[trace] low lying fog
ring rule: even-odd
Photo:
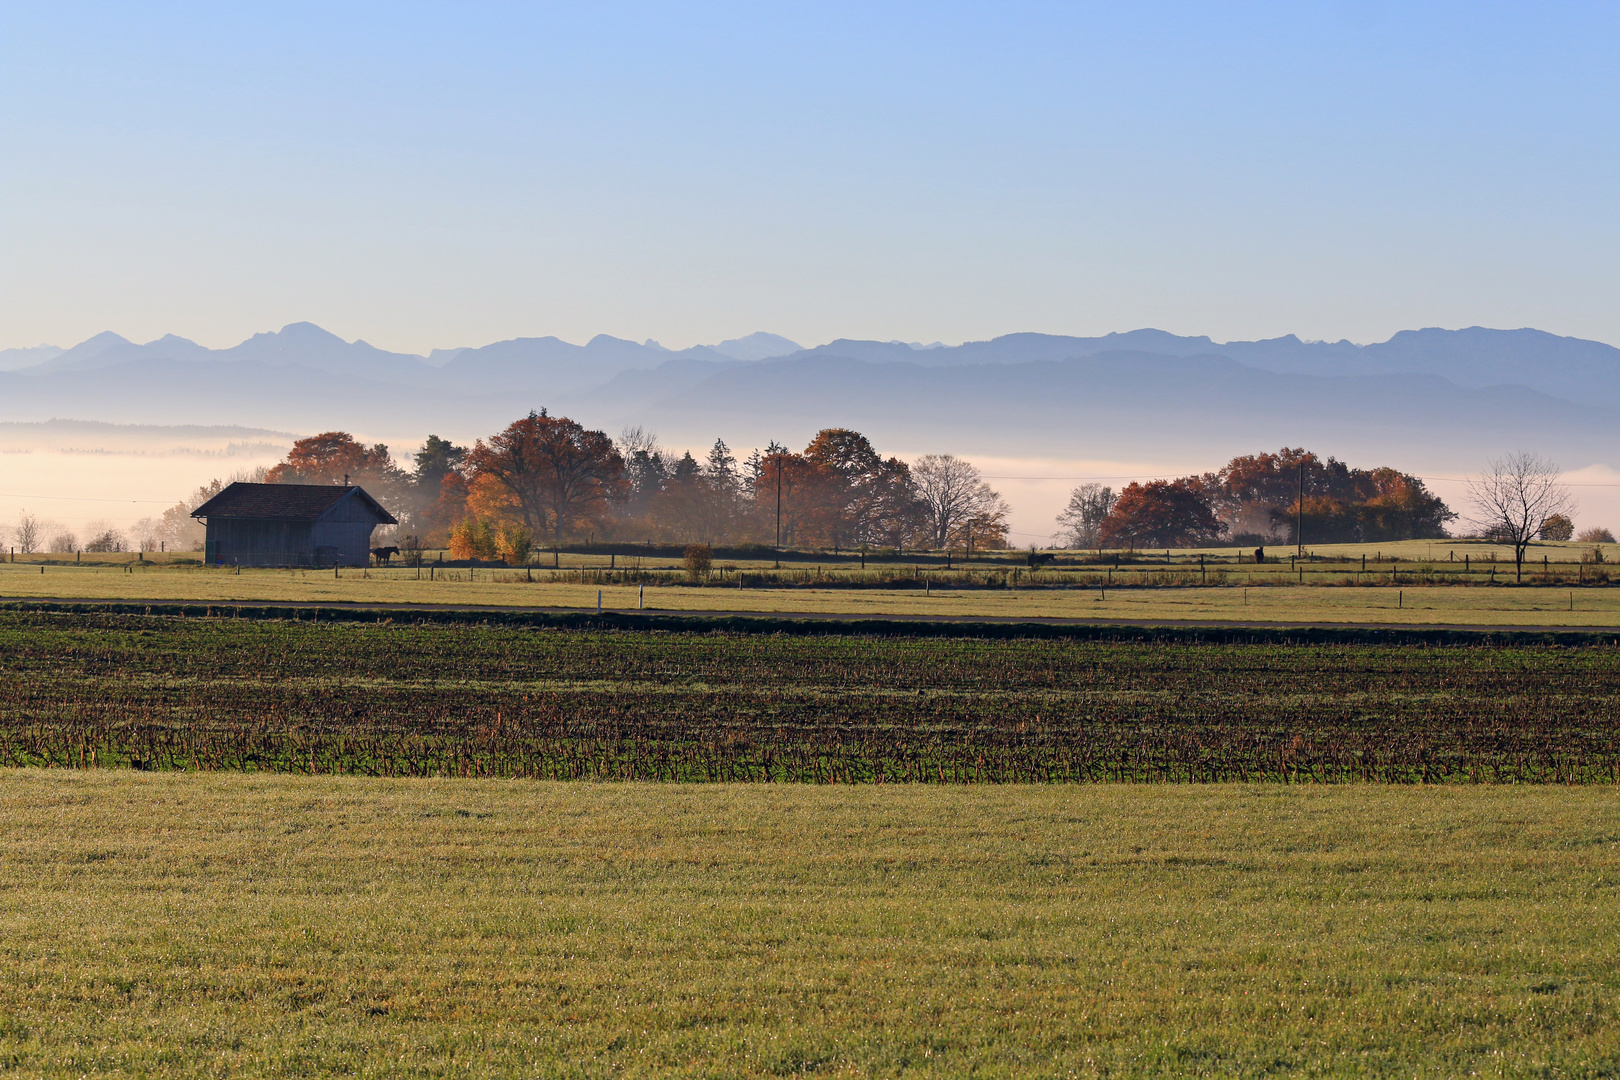
[[[221,427],[153,427],[56,421],[44,424],[0,423],[0,543],[12,543],[10,528],[24,510],[51,524],[49,532],[70,531],[81,538],[108,525],[128,533],[139,519],[157,516],[206,483],[274,464],[283,458],[297,435],[260,429]],[[1076,484],[1095,481],[1120,489],[1133,480],[1165,478],[1218,469],[1225,461],[1025,458],[964,455],[974,462],[1013,507],[1011,543],[1019,547],[1048,544],[1056,531],[1055,519]],[[1620,471],[1608,465],[1591,465],[1565,474],[1578,502],[1577,529],[1598,526],[1620,529]],[[1453,509],[1467,516],[1466,488],[1457,470],[1426,472],[1420,463],[1403,460],[1386,463],[1421,475]],[[364,442],[387,441],[402,467],[410,467],[409,456],[421,439],[355,432]],[[950,447],[895,448],[891,451],[908,460],[926,452],[948,452]],[[688,449],[701,459],[708,447],[693,446]],[[732,448],[740,459],[750,448]],[[1355,460],[1354,465],[1387,464]]]
[[[127,532],[140,518],[157,517],[211,479],[274,464],[284,456],[295,437],[286,433],[240,428],[174,428],[53,422],[45,424],[0,423],[0,526],[6,546],[13,542],[10,528],[24,510],[48,523],[46,533],[72,532],[83,540],[94,526],[109,526]]]

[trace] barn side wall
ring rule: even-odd
[[[313,547],[318,560],[324,565],[334,563],[352,566],[364,566],[368,564],[370,553],[370,540],[375,524],[375,518],[367,511],[364,521],[347,521],[324,518],[316,522],[313,529]]]
[[[314,543],[318,558],[324,561],[335,561],[343,565],[365,566],[369,563],[372,533],[379,523],[375,511],[364,501],[351,493],[321,516],[314,526]]]
[[[316,556],[312,522],[221,518],[210,518],[206,524],[206,555],[209,562],[216,565],[265,566],[316,565]]]

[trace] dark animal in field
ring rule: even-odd
[[[1256,547],[1254,554],[1254,559],[1256,564],[1264,563],[1266,560],[1265,552],[1263,547]]]
[[[399,555],[400,549],[396,546],[388,546],[371,549],[371,554],[378,563],[385,564],[389,563],[392,557]]]

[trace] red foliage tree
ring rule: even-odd
[[[1374,541],[1443,536],[1445,524],[1457,516],[1439,498],[1428,492],[1421,479],[1390,468],[1357,469],[1331,457],[1324,460],[1303,448],[1283,448],[1277,452],[1234,457],[1221,471],[1198,478],[1208,501],[1233,534],[1251,534],[1263,539],[1284,535],[1293,540],[1303,512],[1304,536],[1316,542]]]
[[[819,540],[837,547],[850,547],[865,543],[890,543],[914,530],[917,516],[916,497],[908,466],[897,458],[883,459],[864,435],[849,429],[822,429],[806,448],[802,458],[818,469],[824,480],[820,493],[824,503],[817,516],[822,534]]]
[[[1153,481],[1145,485],[1133,482],[1122,491],[1101,527],[1102,544],[1109,547],[1184,547],[1212,543],[1221,538],[1224,528],[1205,499],[1199,479],[1190,477],[1172,481]]]
[[[801,455],[782,451],[766,455],[754,483],[754,497],[764,533],[774,540],[780,523],[780,543],[789,546],[812,546],[828,541],[838,485],[837,479],[823,466]]]
[[[296,441],[285,460],[270,469],[266,476],[267,483],[340,484],[346,481],[356,484],[383,482],[392,485],[402,479],[404,474],[395,466],[386,445],[379,443],[367,448],[346,432],[328,432]]]
[[[517,516],[532,530],[549,533],[556,541],[624,493],[624,461],[610,438],[604,432],[587,430],[567,417],[551,418],[542,411],[518,420],[486,442],[481,439],[468,454],[467,463],[474,488],[482,481],[497,484],[508,496]]]

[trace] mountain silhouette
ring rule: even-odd
[[[789,355],[803,350],[802,346],[784,337],[766,332],[756,332],[741,338],[726,340],[712,347],[714,351],[736,360],[753,361],[768,359]]]
[[[1413,329],[1371,345],[1303,341],[1295,336],[1227,343],[1147,329],[1090,337],[1022,333],[948,347],[842,338],[810,349],[766,332],[677,351],[602,334],[579,346],[554,337],[520,338],[418,356],[344,340],[311,323],[295,323],[216,351],[172,334],[141,345],[107,332],[65,350],[29,350],[39,362],[0,372],[0,420],[36,421],[59,417],[125,423],[234,423],[301,431],[341,428],[414,440],[431,430],[466,440],[496,430],[533,407],[569,412],[594,427],[640,424],[701,446],[720,434],[741,447],[843,424],[908,445],[981,453],[1116,457],[1144,444],[1185,450],[1296,444],[1368,448],[1380,460],[1399,453],[1451,458],[1528,447],[1580,462],[1620,460],[1620,351],[1606,344],[1526,329]]]

